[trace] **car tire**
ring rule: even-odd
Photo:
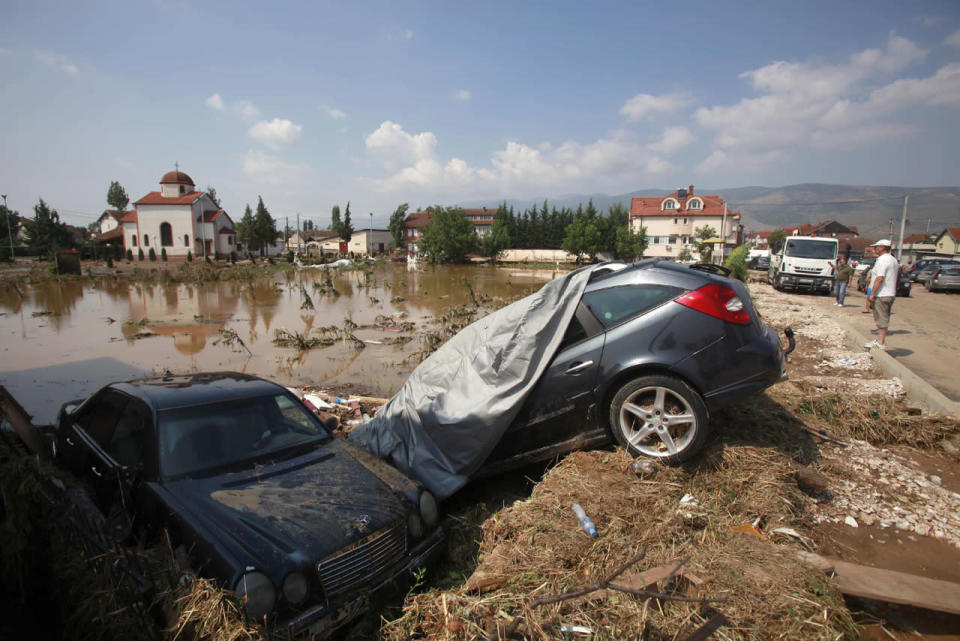
[[[666,375],[650,375],[633,379],[622,386],[613,397],[609,409],[609,425],[614,439],[633,456],[644,456],[657,459],[668,464],[681,463],[696,455],[705,444],[709,431],[709,421],[707,409],[700,395],[682,380]]]

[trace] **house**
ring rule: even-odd
[[[312,229],[294,232],[287,240],[287,249],[294,251],[299,251],[311,255],[323,253],[325,251],[339,252],[339,235],[336,231]]]
[[[757,231],[755,232],[749,232],[745,234],[745,242],[749,243],[754,250],[769,250],[769,238],[773,231]]]
[[[393,243],[392,234],[388,229],[375,229],[369,228],[365,229],[354,230],[349,241],[347,249],[349,253],[370,255],[386,253]]]
[[[636,197],[631,200],[630,221],[631,229],[636,233],[646,226],[649,245],[645,257],[668,257],[677,258],[684,249],[694,252],[697,242],[694,236],[696,228],[709,226],[718,232],[717,244],[731,250],[743,242],[743,231],[740,212],[726,210],[723,199],[716,195],[695,194],[694,186],[690,185],[688,189],[680,189],[663,197]]]
[[[938,235],[934,243],[936,248],[935,253],[938,257],[956,258],[960,251],[960,227],[951,227],[946,229]]]
[[[422,236],[422,230],[429,222],[429,212],[416,212],[408,215],[404,221],[404,240],[407,255],[414,255],[419,254],[418,241]]]
[[[847,226],[835,221],[831,220],[822,222],[815,224],[802,224],[797,227],[783,228],[787,235],[798,236],[833,237],[841,241],[859,237],[859,233],[856,226]]]
[[[923,233],[915,233],[903,239],[903,249],[901,262],[904,266],[908,266],[928,256],[936,253],[936,244],[937,234]]]
[[[164,174],[160,181],[161,190],[151,192],[134,203],[135,209],[125,214],[120,220],[123,231],[124,248],[135,253],[141,249],[147,254],[152,247],[158,254],[164,249],[168,256],[186,256],[189,251],[199,257],[230,253],[236,250],[236,235],[234,223],[227,213],[217,205],[207,193],[197,190],[194,181],[184,172],[177,170]]]

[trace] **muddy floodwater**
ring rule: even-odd
[[[309,269],[247,281],[221,281],[198,284],[145,284],[112,277],[13,285],[0,283],[0,384],[5,385],[33,416],[37,423],[51,422],[61,402],[85,396],[107,382],[151,374],[231,370],[257,374],[286,385],[351,385],[363,392],[387,397],[396,391],[418,362],[424,336],[449,309],[472,304],[475,297],[491,305],[535,290],[557,275],[554,271],[496,267],[424,267],[410,272],[405,265],[381,264],[368,270],[344,271]],[[344,335],[344,328],[366,346],[362,350],[354,340],[334,340],[332,345],[304,351],[273,345],[277,329],[310,337]],[[412,328],[384,327],[384,316],[415,324]],[[223,340],[232,331],[240,341]]]

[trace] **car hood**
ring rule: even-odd
[[[364,455],[342,439],[334,439],[307,454],[257,468],[205,478],[166,482],[166,489],[181,508],[181,517],[193,524],[198,535],[215,539],[213,546],[227,546],[239,562],[248,564],[252,561],[274,567],[282,557],[316,561],[404,518],[409,508],[398,486],[371,472],[375,467],[360,462]]]

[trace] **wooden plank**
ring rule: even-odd
[[[960,615],[960,584],[901,572],[870,567],[810,554],[803,556],[814,565],[823,568],[832,566],[831,580],[842,593],[854,596],[892,603],[910,605]]]
[[[44,452],[44,444],[40,433],[31,421],[31,417],[8,391],[4,386],[0,385],[0,410],[29,449],[36,453]]]

